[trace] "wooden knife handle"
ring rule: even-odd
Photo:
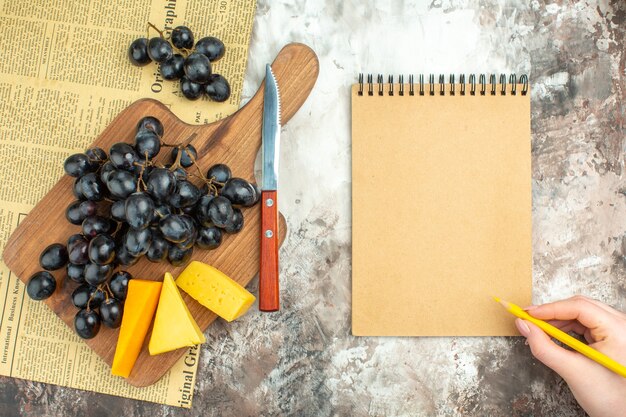
[[[275,191],[262,191],[261,202],[261,250],[259,280],[259,310],[269,312],[279,310],[279,288],[278,265],[278,217],[277,192]]]

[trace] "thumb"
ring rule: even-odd
[[[579,373],[584,364],[585,358],[575,352],[564,349],[553,342],[549,336],[538,327],[532,323],[518,318],[515,322],[516,326],[522,335],[526,337],[532,353],[534,357],[559,374],[567,380]]]

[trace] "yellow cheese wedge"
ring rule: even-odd
[[[205,342],[205,337],[190,313],[170,273],[165,273],[165,275],[158,305],[151,337],[149,344],[149,351],[151,355],[154,355],[174,350],[183,347],[192,346]]]
[[[229,322],[239,317],[245,313],[255,300],[255,297],[243,287],[220,271],[212,266],[199,262],[193,260],[185,269],[176,280],[176,284],[188,294],[200,303],[221,317]]]
[[[131,279],[128,284],[128,290],[123,313],[122,322],[119,335],[112,367],[112,374],[127,378],[130,374],[139,354],[151,323],[154,316],[162,286],[161,282],[136,279]]]

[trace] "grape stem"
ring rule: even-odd
[[[120,230],[121,230],[122,222],[116,221],[116,226],[115,230],[111,233],[111,236],[115,237]]]
[[[148,153],[146,150],[144,154],[145,158],[145,162],[142,164],[138,164],[141,165],[141,170],[138,178],[137,185],[137,190],[135,191],[139,192],[140,191],[140,187],[142,184],[145,192],[147,190],[147,186],[143,179],[143,175],[145,170],[149,164]]]
[[[214,196],[218,196],[218,190],[216,184],[222,187],[225,185],[223,183],[216,181],[214,175],[209,179],[203,174],[193,155],[189,154],[191,160],[193,164],[197,170],[199,174],[199,176],[192,174],[189,175],[199,178],[208,185],[209,189]]]
[[[170,168],[170,171],[174,172],[177,168],[181,167],[180,162],[184,149],[189,145],[191,141],[195,139],[197,135],[197,133],[192,133],[183,144],[178,145],[174,146],[178,149],[178,151],[176,159]],[[193,162],[193,156],[189,153],[188,153],[192,160]],[[175,147],[172,145],[168,145],[173,147]]]
[[[155,26],[155,25],[148,21],[146,31],[148,40],[150,37],[150,32],[149,34],[150,28],[152,28],[158,32],[161,38],[165,38],[162,31]]]
[[[189,156],[192,162],[192,165],[195,167],[199,174],[200,178],[204,180],[205,182],[209,181],[207,179],[202,172],[194,157],[191,153],[188,153]]]
[[[169,169],[172,172],[176,170],[177,168],[181,167],[180,162],[182,155],[182,150],[180,146],[178,146],[178,152],[175,161],[174,161]]]
[[[105,301],[109,299],[109,294],[112,298],[113,295],[112,290],[111,290],[108,282],[106,282],[102,284],[101,283],[101,287],[103,284],[105,292],[103,291],[105,295]],[[100,287],[100,286],[98,287],[99,289]]]
[[[93,292],[90,296],[87,302],[86,307],[86,311],[89,312],[90,310],[90,303],[93,299],[95,294],[96,294],[96,291],[93,291]]]

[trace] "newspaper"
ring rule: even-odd
[[[73,0],[41,0],[36,2],[0,0],[0,121],[0,244],[3,248],[9,236],[22,219],[63,174],[63,161],[69,155],[86,148],[120,111],[137,99],[147,97],[160,100],[185,122],[197,124],[212,122],[233,113],[239,106],[256,1],[240,0],[123,0],[112,2]],[[187,408],[191,407],[199,350],[192,347],[161,380],[148,388],[133,387],[120,378],[111,376],[109,366],[73,333],[46,305],[29,300],[20,281],[0,260],[0,375],[10,376]],[[212,69],[225,76],[231,84],[232,94],[227,103],[213,103],[205,99],[190,101],[180,96],[178,82],[163,81],[153,63],[141,69],[130,65],[127,56],[128,44],[137,37],[146,37],[147,22],[154,24],[168,35],[175,26],[185,24],[191,28],[196,37],[215,36],[223,40],[226,46],[226,54]],[[153,29],[149,36],[157,36]]]

